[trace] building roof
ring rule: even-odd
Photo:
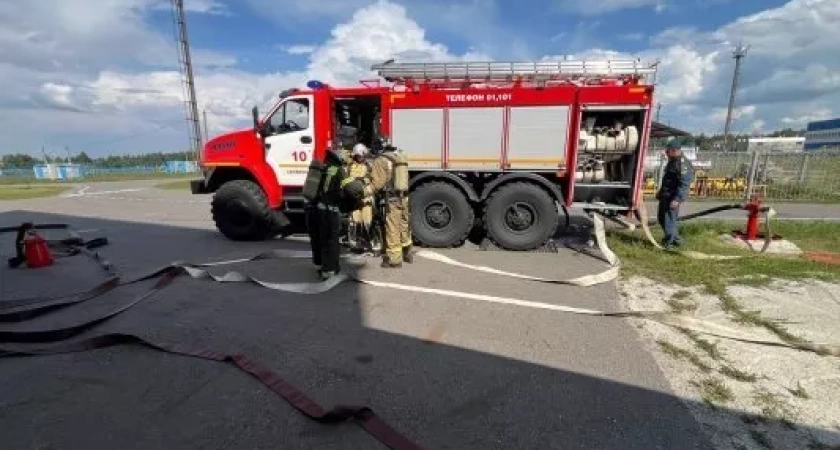
[[[657,138],[680,137],[687,137],[691,136],[691,133],[671,127],[667,125],[657,122],[653,121],[651,124],[651,133],[650,137],[655,139]]]
[[[747,142],[754,143],[804,143],[806,139],[805,137],[750,137]]]
[[[809,131],[816,131],[831,130],[840,129],[840,118],[836,118],[832,119],[808,122],[806,130]]]

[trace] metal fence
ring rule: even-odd
[[[63,165],[58,165],[50,170],[45,170],[43,165],[28,167],[8,167],[0,166],[0,184],[17,184],[40,183],[72,182],[121,180],[151,178],[182,177],[189,174],[195,174],[199,172],[195,164],[185,164],[179,161],[178,164],[145,165],[122,167],[92,166],[84,166],[75,170],[69,170]]]
[[[698,152],[694,161],[695,171],[695,179],[691,187],[691,197],[695,200],[747,200],[753,194],[757,194],[768,200],[789,202],[840,203],[840,148],[792,153],[767,151],[745,152]],[[662,164],[652,173],[648,174],[644,193],[652,197],[661,175]]]

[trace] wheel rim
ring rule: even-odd
[[[437,230],[445,228],[452,222],[452,212],[450,207],[444,203],[439,201],[435,201],[430,203],[424,210],[425,223],[430,227]]]
[[[530,204],[521,202],[515,202],[506,208],[504,216],[504,226],[511,231],[519,233],[525,232],[531,228],[536,224],[538,216],[536,211]]]

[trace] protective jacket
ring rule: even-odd
[[[383,193],[385,198],[390,198],[398,195],[393,186],[394,180],[393,174],[394,170],[393,163],[387,157],[380,155],[371,162],[369,172],[366,178],[367,181],[365,191],[365,195],[372,195],[376,193]]]
[[[656,199],[669,202],[675,200],[683,203],[689,195],[689,188],[694,176],[694,169],[690,160],[683,155],[676,158],[670,158],[665,167],[661,185]]]
[[[346,174],[343,163],[343,156],[331,151],[327,153],[326,160],[327,166],[324,172],[323,179],[320,185],[320,189],[318,199],[319,201],[329,205],[338,205],[342,199],[342,181],[346,178]]]

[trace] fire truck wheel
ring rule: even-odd
[[[474,210],[461,190],[448,183],[442,182],[430,182],[421,185],[411,193],[410,200],[412,236],[415,242],[420,246],[442,248],[459,246],[463,244],[473,226],[474,218]]]
[[[523,182],[515,182],[501,187],[492,193],[486,204],[484,220],[488,238],[496,245],[507,250],[531,250],[539,247],[547,242],[557,230],[559,220],[559,216],[552,198],[545,190],[534,184]]]
[[[219,231],[229,239],[236,241],[255,241],[267,239],[277,232],[277,225],[271,210],[268,206],[266,197],[259,185],[249,180],[233,180],[222,185],[214,195],[211,206],[212,216]]]

